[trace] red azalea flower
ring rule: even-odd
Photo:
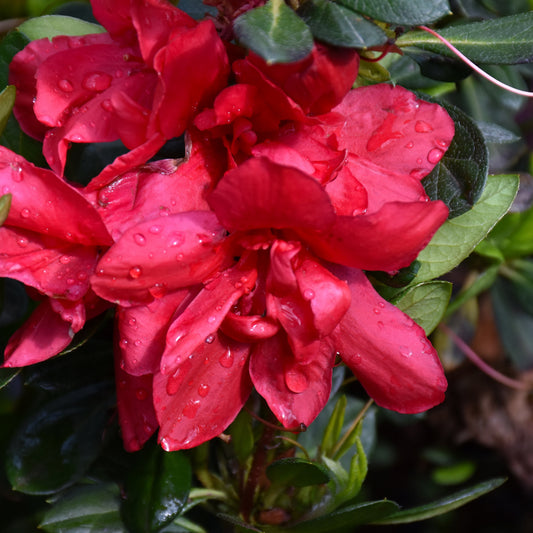
[[[11,207],[7,218],[0,230],[0,276],[15,279],[36,290],[44,299],[26,323],[10,339],[5,353],[6,359],[5,366],[23,366],[41,361],[55,355],[69,344],[74,334],[82,328],[86,320],[96,315],[110,305],[97,298],[90,288],[89,280],[94,271],[101,248],[110,245],[112,241],[99,215],[81,194],[50,171],[35,167],[23,158],[0,146],[0,189],[3,194],[12,194]]]
[[[228,72],[228,62],[224,46],[210,21],[197,22],[164,0],[121,0],[111,4],[103,0],[92,0],[93,10],[97,18],[110,32],[79,37],[59,37],[34,41],[15,57],[10,66],[10,83],[17,87],[17,100],[14,111],[23,129],[29,134],[44,141],[43,152],[52,169],[62,176],[69,142],[102,142],[120,139],[131,151],[104,170],[101,180],[111,181],[116,175],[145,162],[161,147],[165,140],[182,134],[197,109],[208,102],[225,84]]]

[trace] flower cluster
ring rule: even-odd
[[[329,398],[333,367],[341,358],[379,405],[404,413],[417,413],[442,402],[447,383],[436,353],[418,324],[377,294],[363,271],[394,272],[410,264],[449,215],[445,204],[429,200],[420,182],[442,158],[454,134],[454,124],[442,107],[421,100],[405,89],[384,84],[352,89],[360,61],[356,51],[317,44],[309,56],[296,64],[271,65],[223,40],[210,19],[197,22],[164,0],[119,0],[92,0],[93,12],[108,33],[33,41],[13,59],[9,82],[18,87],[15,114],[25,132],[43,141],[43,152],[51,170],[38,169],[7,149],[0,149],[0,187],[13,201],[1,234],[0,275],[20,280],[43,299],[24,326],[11,338],[5,353],[5,366],[24,366],[48,359],[63,350],[88,319],[114,306],[116,323],[115,362],[119,418],[126,449],[138,450],[159,427],[159,441],[166,451],[193,447],[225,431],[255,388],[286,429],[311,424]],[[120,139],[130,151],[110,164],[84,188],[75,187],[63,178],[68,148],[72,142],[94,143]],[[185,134],[186,158],[148,162],[166,140]]]

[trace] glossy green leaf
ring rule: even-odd
[[[526,256],[533,254],[533,208],[522,212],[509,213],[496,225],[487,238],[487,242],[497,247],[505,258],[509,259]]]
[[[231,425],[228,430],[231,437],[231,441],[236,457],[242,464],[251,456],[254,446],[254,438],[250,415],[244,410],[242,410]]]
[[[466,460],[449,465],[445,465],[435,468],[432,472],[431,477],[434,482],[440,485],[456,485],[467,482],[471,478],[475,471],[476,467],[475,462]]]
[[[448,272],[469,256],[476,246],[488,233],[509,208],[517,192],[519,180],[516,175],[498,175],[489,177],[481,198],[470,211],[453,219],[446,221],[435,234],[429,244],[418,256],[419,269],[413,283],[415,284],[436,278]]]
[[[456,107],[447,105],[446,109],[455,123],[455,133],[452,143],[439,163],[434,169],[422,182],[429,197],[433,200],[441,199],[449,207],[450,211],[449,219],[458,216],[468,211],[480,197],[486,182],[488,171],[488,151],[483,136],[472,119]]]
[[[0,41],[0,87],[3,88],[8,85],[8,79],[9,65],[14,55],[24,48],[25,45],[29,43],[28,39],[18,31],[12,31]]]
[[[16,90],[13,85],[8,85],[5,89],[0,92],[0,136],[5,128],[15,102]]]
[[[355,12],[329,0],[309,0],[302,5],[298,12],[309,27],[314,37],[329,44],[336,46],[355,48],[366,48],[383,44],[387,41],[387,36],[383,30],[359,14]]]
[[[53,504],[50,510],[46,512],[39,526],[44,531],[50,533],[73,533],[77,532],[90,533],[126,533],[126,529],[120,518],[119,508],[120,504],[119,488],[113,484],[90,485],[73,488],[62,495],[61,499]]]
[[[284,528],[283,531],[287,533],[353,533],[355,526],[371,523],[384,518],[397,511],[400,507],[395,502],[387,500],[382,500],[351,505],[316,519],[303,522],[293,526]]]
[[[444,314],[451,295],[452,284],[444,281],[432,281],[413,286],[402,292],[394,301],[394,305],[411,317],[416,323],[422,327],[428,336],[440,322]]]
[[[12,196],[11,194],[6,194],[1,196],[0,197],[0,225],[1,227],[7,218],[10,209]]]
[[[52,38],[59,35],[76,36],[99,33],[105,33],[106,30],[101,26],[77,18],[60,15],[47,15],[39,17],[31,18],[22,23],[17,29],[31,41],[43,38]]]
[[[233,29],[240,43],[259,55],[269,63],[295,62],[304,58],[310,53],[313,47],[313,38],[311,32],[305,23],[292,9],[287,6],[283,0],[269,0],[265,5],[248,11],[234,21]]]
[[[416,522],[437,516],[449,512],[462,506],[469,502],[478,498],[502,485],[506,480],[502,478],[495,478],[458,492],[429,504],[410,509],[400,511],[384,519],[375,521],[376,524],[398,524]]]
[[[374,0],[339,0],[339,3],[375,19],[393,24],[408,25],[414,25],[425,24],[436,21],[446,15],[451,13],[448,0],[382,0],[378,2]]]
[[[269,465],[266,470],[267,477],[274,483],[287,486],[302,487],[327,483],[330,479],[328,469],[317,463],[302,459],[296,458],[285,458],[274,462]]]
[[[533,11],[514,15],[452,26],[439,30],[439,34],[443,36],[469,58],[476,63],[499,64],[511,64],[533,62],[533,34],[531,30],[533,26]],[[413,31],[400,36],[395,43],[401,47],[413,46],[448,56],[455,56],[442,42],[432,35],[423,31]]]
[[[344,417],[347,404],[347,400],[345,395],[341,395],[338,399],[323,433],[322,440],[320,447],[322,454],[327,456],[331,456],[333,450],[341,435],[341,431],[344,423]]]
[[[60,490],[71,485],[83,476],[87,469],[100,452],[103,431],[108,417],[107,411],[113,402],[112,388],[108,385],[96,384],[64,395],[54,399],[33,410],[28,417],[22,420],[12,439],[8,450],[6,467],[8,478],[15,490],[29,494],[49,494]]]
[[[191,485],[191,479],[192,475],[189,461],[182,452],[165,452],[158,446],[152,445],[139,453],[137,462],[130,470],[125,486],[125,498],[121,509],[124,522],[132,533],[146,533],[158,531],[171,522],[181,513],[187,500]]]

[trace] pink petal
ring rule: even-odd
[[[277,165],[264,158],[251,158],[232,170],[228,171],[208,198],[208,203],[215,212],[223,225],[229,230],[246,230],[262,228],[298,228],[321,229],[328,227],[335,219],[331,204],[323,188],[312,178],[294,168]]]
[[[130,35],[132,33],[131,28],[132,24],[131,17],[131,0],[115,0],[111,3],[107,0],[91,0],[91,5],[94,16],[114,37],[120,37],[126,34]]]
[[[0,146],[0,188],[4,194],[12,193],[11,209],[5,224],[13,227],[22,228],[62,239],[69,242],[90,245],[109,245],[112,241],[99,215],[79,192],[50,171],[36,167],[8,149]],[[83,212],[83,217],[78,216]]]
[[[128,229],[101,259],[91,280],[94,291],[103,298],[127,306],[149,302],[173,290],[201,283],[215,272],[225,259],[224,241],[225,231],[218,223],[214,214],[207,211],[192,211],[148,220]]]
[[[163,448],[168,451],[194,447],[220,434],[234,419],[246,401],[252,389],[248,371],[248,360],[249,346],[232,341],[217,333],[210,343],[203,343],[182,362],[172,375],[156,374],[154,378],[154,403],[160,426],[159,440]]]
[[[296,361],[286,340],[283,335],[279,334],[256,344],[250,357],[250,375],[257,392],[264,397],[272,411],[285,428],[298,428],[302,425],[307,426],[313,421],[323,408],[328,399],[331,388],[331,381],[334,352],[331,342],[327,338],[316,342],[313,358],[301,363]]]
[[[326,232],[299,232],[318,256],[331,262],[367,270],[394,271],[409,265],[429,242],[432,236],[447,218],[448,208],[441,201],[408,203],[394,202],[386,204],[378,211],[369,215],[361,215],[353,217],[339,216],[333,226]]]
[[[255,255],[250,255],[242,258],[240,263],[234,267],[216,275],[211,281],[207,282],[205,286],[196,297],[176,319],[171,325],[167,334],[167,346],[161,360],[161,371],[166,374],[173,372],[197,347],[210,342],[230,309],[243,294],[249,293],[256,283],[257,273],[255,266]]]
[[[354,176],[351,171],[348,165],[342,168],[337,176],[331,181],[325,185],[325,190],[328,194],[337,215],[349,216],[353,216],[366,213],[369,204],[367,191]]]
[[[346,148],[349,152],[371,161],[375,164],[402,174],[410,174],[418,179],[428,174],[442,157],[449,146],[454,134],[454,123],[442,106],[418,99],[414,94],[400,86],[378,84],[352,90],[333,111],[343,116],[335,129],[340,148]]]
[[[140,376],[133,376],[123,371],[119,364],[115,364],[115,379],[116,383],[118,416],[125,450],[129,452],[138,451],[157,429],[158,423],[152,401],[152,386],[153,376],[149,374]]]
[[[336,347],[345,363],[349,366],[370,395],[380,406],[403,413],[416,413],[424,411],[443,401],[447,384],[444,373],[436,352],[427,339],[423,330],[406,315],[380,297],[362,272],[354,269],[337,268],[333,270],[338,277],[347,281],[352,294],[352,302],[349,310],[332,336]]]
[[[197,290],[189,289],[183,289],[168,294],[146,305],[126,308],[118,307],[116,315],[118,327],[119,345],[121,356],[120,367],[129,374],[139,376],[145,374],[153,374],[159,370],[161,357],[165,349],[167,331],[174,313],[179,313],[196,294]]]
[[[4,354],[5,358],[4,367],[20,367],[30,365],[44,361],[58,354],[69,345],[74,334],[71,328],[71,324],[63,319],[60,315],[53,310],[48,299],[40,304],[25,323],[14,333],[9,340]]]

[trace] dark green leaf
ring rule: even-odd
[[[476,22],[452,26],[439,30],[439,34],[448,40],[471,60],[477,63],[498,64],[512,64],[533,62],[533,34],[531,30],[533,26],[533,12],[519,14]],[[440,54],[450,56],[456,56],[442,42],[432,35],[423,31],[413,31],[400,36],[395,43],[401,47],[414,46]]]
[[[100,451],[102,435],[107,419],[107,412],[113,399],[112,391],[108,385],[97,384],[64,395],[51,401],[36,409],[21,423],[11,441],[7,455],[7,475],[14,489],[29,494],[49,494],[60,490],[79,480]]]
[[[269,465],[266,470],[267,477],[274,483],[289,486],[302,487],[327,483],[330,479],[329,470],[322,465],[302,459],[296,458],[286,458],[274,462]]]
[[[416,323],[422,327],[428,336],[440,322],[444,314],[451,294],[452,286],[450,283],[443,281],[434,281],[432,282],[422,283],[409,288],[398,296],[394,301],[394,305],[410,316]]]
[[[14,86],[10,85],[0,92],[0,136],[5,128],[7,124],[8,119],[11,113],[15,100],[16,90]]]
[[[352,533],[355,527],[359,525],[371,523],[384,518],[390,515],[400,508],[397,503],[387,500],[366,502],[360,504],[348,506],[329,514],[313,520],[306,521],[291,527],[286,527],[283,531],[287,533]]]
[[[436,278],[446,273],[456,266],[468,256],[502,216],[507,212],[516,194],[518,187],[518,176],[508,175],[499,175],[497,176],[489,176],[483,195],[471,210],[464,214],[451,220],[446,221],[435,234],[429,244],[418,256],[420,267],[413,283],[418,283]]]
[[[187,500],[191,484],[191,468],[188,460],[182,452],[164,452],[159,446],[153,445],[147,447],[138,454],[138,459],[128,476],[125,487],[126,498],[122,505],[122,515],[127,526],[134,533],[146,533],[158,531],[171,522],[180,514]]]
[[[11,115],[8,120],[6,127],[3,133],[0,137],[0,144],[24,157],[29,161],[36,165],[43,167],[47,166],[46,162],[42,153],[42,143],[41,143],[25,134],[20,127],[13,115]]]
[[[43,38],[52,38],[59,35],[78,36],[99,33],[105,33],[106,30],[101,26],[72,17],[59,15],[46,15],[41,17],[31,18],[22,23],[17,29],[31,41]]]
[[[0,368],[0,389],[4,387],[10,383],[17,375],[20,371],[22,369],[18,368]]]
[[[384,519],[373,521],[377,524],[396,524],[416,522],[437,516],[446,513],[462,506],[497,488],[506,481],[502,478],[497,478],[481,483],[429,504],[410,509],[399,511]]]
[[[355,48],[366,48],[383,44],[387,41],[387,36],[383,30],[360,15],[342,6],[327,0],[307,0],[298,12],[310,28],[315,38],[330,44],[337,46]]]
[[[486,142],[491,143],[510,143],[515,142],[520,140],[520,137],[511,131],[497,124],[481,121],[475,121],[484,138]]]
[[[9,65],[13,57],[30,42],[24,35],[17,31],[11,31],[0,43],[0,88],[4,88],[8,83],[8,79]]]
[[[104,485],[90,485],[73,488],[63,495],[60,500],[54,503],[51,509],[47,511],[39,527],[43,530],[50,533],[75,533],[79,532],[88,533],[126,533],[126,530],[120,518],[119,508],[120,502],[118,486],[111,484]]]
[[[434,200],[440,199],[449,206],[450,212],[449,218],[453,218],[467,212],[481,196],[486,181],[488,170],[488,151],[483,136],[473,121],[463,112],[457,108],[447,105],[446,109],[455,123],[455,133],[452,143],[442,159],[434,169],[422,182],[429,197]]]
[[[405,25],[414,25],[425,24],[436,21],[446,15],[451,13],[447,0],[382,0],[378,2],[374,0],[339,0],[339,3],[354,10],[369,16],[377,20],[394,24]]]
[[[243,464],[250,456],[254,447],[254,438],[250,415],[243,409],[236,418],[229,428],[229,433],[231,436],[231,441],[236,457]]]
[[[0,226],[2,226],[8,216],[11,204],[12,196],[11,194],[7,194],[0,196]]]
[[[234,21],[234,31],[240,43],[259,55],[269,63],[295,62],[304,58],[310,53],[313,47],[313,38],[310,30],[300,17],[281,0],[269,0],[265,5],[248,11]]]

